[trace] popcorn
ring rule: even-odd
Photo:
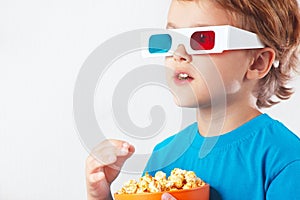
[[[124,184],[121,190],[121,192],[123,192],[127,194],[132,194],[136,193],[138,187],[137,186],[137,182],[134,180],[130,180]]]
[[[161,171],[156,172],[155,176],[153,177],[147,173],[144,176],[140,178],[139,182],[134,180],[130,180],[124,184],[122,188],[116,194],[126,194],[147,193],[164,192],[184,189],[188,189],[200,187],[205,185],[206,183],[196,176],[196,174],[192,171],[183,170],[178,168],[176,168],[171,171],[171,175],[167,178],[165,173]]]
[[[159,171],[157,172],[156,173],[154,178],[158,181],[161,181],[166,180],[166,174],[164,172],[160,171]]]
[[[153,181],[149,183],[149,186],[148,191],[152,193],[157,192],[161,192],[162,190],[162,186],[158,181],[154,180]]]
[[[150,183],[145,180],[141,179],[139,183],[138,184],[138,193],[142,193],[147,191],[149,184]]]
[[[175,187],[179,189],[183,187],[184,183],[184,176],[180,175],[171,175],[170,177],[169,175],[168,181],[172,182],[173,183]]]

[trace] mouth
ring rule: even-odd
[[[174,76],[175,82],[181,84],[190,82],[194,79],[189,73],[185,72],[176,72]]]

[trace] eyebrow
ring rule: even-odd
[[[166,26],[167,29],[172,28],[176,29],[179,28],[179,27],[174,24],[175,23],[169,22],[168,22]],[[203,24],[195,24],[191,26],[189,26],[189,28],[196,27],[210,26],[211,25]]]

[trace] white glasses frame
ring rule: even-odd
[[[226,50],[252,49],[264,48],[265,46],[258,37],[255,33],[238,28],[233,26],[227,25],[222,25],[218,26],[209,26],[188,28],[172,29],[159,29],[156,31],[152,30],[146,31],[142,34],[142,47],[146,47],[142,51],[143,56],[145,57],[168,56],[172,56],[180,44],[184,45],[188,54],[202,54],[221,53]],[[200,31],[213,31],[215,34],[215,38],[214,47],[209,50],[196,50],[192,49],[190,43],[191,37],[194,33]],[[149,41],[152,35],[167,34],[172,38],[170,50],[168,52],[156,53],[151,53],[149,50]]]

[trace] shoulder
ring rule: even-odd
[[[185,141],[189,138],[191,138],[192,134],[195,134],[195,130],[197,130],[197,122],[194,122],[179,132],[167,138],[161,142],[156,145],[154,149],[154,151],[155,151],[159,150],[168,145],[174,144],[178,144],[177,141]]]
[[[284,124],[277,120],[272,119],[272,118],[267,116],[269,119],[269,123],[267,124],[266,125],[262,131],[263,131],[263,136],[269,141],[269,145],[276,147],[281,147],[279,148],[288,151],[295,151],[300,157],[300,139],[297,135],[287,128]]]
[[[267,199],[300,199],[300,192],[297,188],[300,184],[300,175],[299,171],[300,167],[300,160],[296,160],[288,164],[273,177],[272,181],[268,182],[266,191],[266,195]]]
[[[265,125],[261,130],[257,132],[255,142],[255,152],[261,154],[261,155],[265,161],[264,164],[267,170],[271,172],[269,178],[273,178],[279,173],[293,163],[299,163],[300,159],[300,141],[299,137],[290,130],[282,123],[267,116],[267,121]]]

